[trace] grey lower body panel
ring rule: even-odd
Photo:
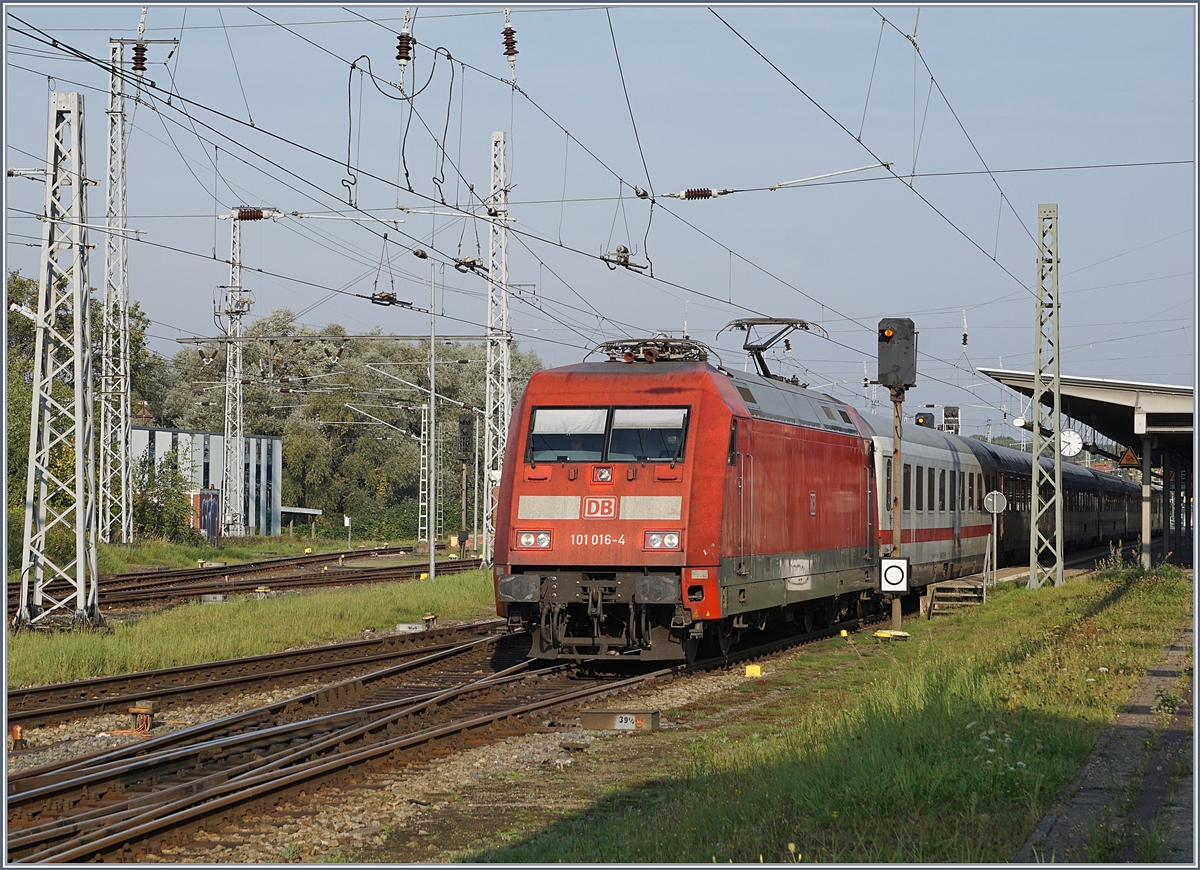
[[[803,553],[758,555],[722,559],[718,572],[721,601],[721,613],[726,616],[852,593],[876,591],[879,585],[879,562],[865,547]]]

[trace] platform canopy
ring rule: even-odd
[[[1143,438],[1156,439],[1160,449],[1166,449],[1182,457],[1191,457],[1194,427],[1194,387],[1167,385],[1073,376],[1060,376],[1060,388],[1063,413],[1122,445],[1140,447]],[[979,372],[1030,398],[1033,394],[1033,373],[980,368]]]

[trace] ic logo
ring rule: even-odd
[[[612,519],[616,517],[616,511],[617,501],[616,497],[585,497],[583,504],[583,518],[600,519]]]

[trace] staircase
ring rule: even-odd
[[[983,583],[961,579],[941,582],[930,586],[930,600],[926,617],[931,618],[935,615],[945,615],[982,604],[985,602]]]

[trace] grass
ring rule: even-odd
[[[864,638],[828,642],[814,655],[798,656],[778,673],[742,685],[765,702],[714,728],[646,735],[660,744],[659,763],[595,794],[590,810],[551,824],[511,846],[475,851],[464,860],[510,862],[755,862],[815,861],[820,862],[997,862],[1010,860],[1075,771],[1142,673],[1191,618],[1192,584],[1180,571],[1165,566],[1148,572],[1116,567],[1093,577],[1035,591],[1004,587],[971,615],[905,625],[913,638],[904,644],[875,644]],[[1096,850],[1108,847],[1103,831],[1096,830]]]
[[[247,537],[223,541],[217,548],[207,545],[191,546],[173,543],[164,539],[152,539],[140,540],[130,545],[109,544],[99,543],[97,549],[98,570],[103,574],[123,574],[150,567],[195,568],[199,560],[237,563],[304,554],[304,549],[312,547],[313,552],[338,552],[346,549],[344,539],[275,536],[271,537]],[[357,549],[381,546],[386,543],[396,546],[413,542],[354,540],[353,545]],[[8,582],[20,582],[20,570],[16,567],[8,572]]]
[[[191,603],[113,626],[111,630],[88,632],[10,632],[7,639],[8,684],[10,688],[152,669],[263,653],[361,636],[365,627],[381,631],[403,622],[419,622],[422,615],[431,611],[444,620],[470,620],[494,614],[492,579],[488,571],[478,570],[456,574],[439,575],[434,581],[416,581],[329,592],[292,593],[272,598],[235,598],[216,606]]]

